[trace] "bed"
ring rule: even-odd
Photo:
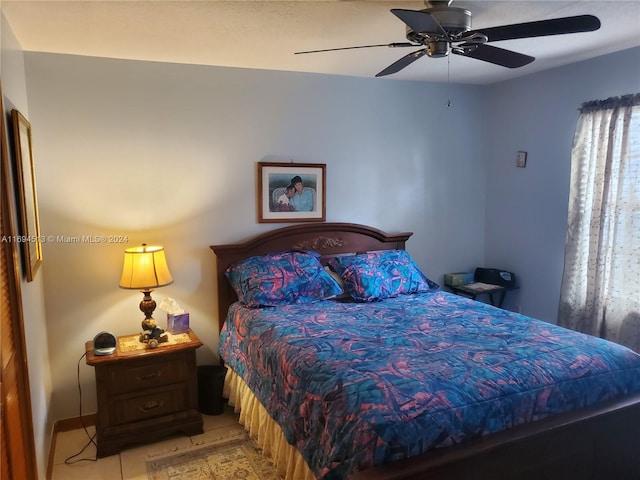
[[[431,285],[423,292],[395,296],[376,302],[357,302],[331,299],[300,305],[281,305],[265,308],[243,308],[224,272],[248,258],[286,251],[315,251],[321,264],[335,263],[363,252],[402,252],[411,233],[390,235],[371,227],[345,223],[318,223],[279,228],[240,244],[211,246],[217,258],[217,281],[222,357],[229,367],[224,392],[240,412],[240,418],[286,479],[338,478],[395,479],[529,478],[640,479],[640,356],[622,347],[447,293]],[[492,397],[491,388],[508,392],[507,398],[480,410],[446,408],[463,397],[475,398],[471,404],[489,404],[472,396]],[[562,354],[554,360],[569,377],[550,387],[545,378],[558,375],[537,361],[556,351]],[[465,356],[492,374],[482,381],[457,361]],[[367,328],[358,328],[372,307],[387,320],[368,321]],[[541,387],[533,394],[509,389],[520,382]],[[613,377],[599,365],[612,356]],[[366,397],[349,395],[357,385],[365,385]],[[514,343],[524,356],[520,357],[505,348]],[[393,325],[402,329],[390,335],[380,333]],[[408,348],[415,343],[425,352],[423,356]],[[516,395],[525,398],[524,405],[511,402]],[[391,352],[375,346],[390,341]],[[508,370],[507,377],[491,377],[500,370]],[[414,372],[426,370],[433,375],[424,378]],[[474,339],[482,337],[491,341],[477,345]],[[308,345],[306,337],[314,337],[319,343]],[[458,379],[454,390],[445,381]],[[397,402],[398,392],[404,392],[403,401]],[[339,333],[332,341],[328,331]],[[531,358],[530,345],[538,357]],[[490,330],[474,331],[484,325]],[[454,423],[463,430],[450,429]]]

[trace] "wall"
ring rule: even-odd
[[[44,478],[53,422],[49,415],[52,387],[47,336],[48,329],[44,301],[44,278],[41,273],[31,282],[22,281],[21,287],[25,337],[28,354],[29,382],[32,408],[35,444],[37,455],[37,466],[40,477]],[[22,50],[4,16],[0,15],[0,32],[1,36],[0,69],[4,99],[5,116],[8,132],[12,127],[10,116],[11,109],[16,108],[29,119],[29,108],[26,89],[24,59]]]
[[[482,87],[443,85],[293,73],[127,61],[26,52],[27,87],[35,144],[42,231],[53,240],[44,244],[46,308],[54,389],[51,414],[55,419],[77,416],[76,364],[84,352],[84,343],[103,329],[121,335],[138,332],[142,315],[138,310],[141,293],[117,289],[124,248],[145,242],[164,244],[175,283],[154,292],[155,301],[171,296],[190,312],[192,326],[206,345],[198,351],[198,363],[212,363],[218,343],[212,244],[235,242],[282,225],[256,224],[256,161],[276,161],[327,163],[327,220],[368,224],[390,232],[414,231],[407,248],[424,271],[438,282],[444,273],[472,268],[484,255],[485,116],[487,108]],[[83,412],[96,411],[93,369],[81,362],[80,377],[83,394]],[[128,238],[126,243],[66,243],[59,237],[117,235]]]
[[[564,249],[569,191],[571,148],[580,105],[587,100],[605,99],[614,96],[640,92],[640,47],[627,50],[511,81],[493,85],[488,88],[489,105],[487,119],[490,126],[486,205],[487,215],[485,239],[486,251],[486,264],[517,272],[523,288],[518,292],[507,296],[507,306],[531,316],[556,323],[564,259]],[[525,169],[514,167],[518,150],[528,151],[528,161]]]

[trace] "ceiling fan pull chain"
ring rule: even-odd
[[[451,107],[450,90],[450,56],[447,56],[447,98],[448,96],[447,103],[447,107]]]

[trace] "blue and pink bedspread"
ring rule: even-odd
[[[441,291],[409,295],[372,303],[343,303],[331,300],[310,304],[257,309],[246,308],[237,303],[232,306],[220,339],[220,353],[230,368],[240,375],[281,427],[288,441],[297,447],[316,476],[323,479],[342,479],[354,471],[401,459],[552,415],[610,400],[640,390],[640,355],[621,346]]]

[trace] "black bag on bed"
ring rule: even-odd
[[[515,274],[514,273],[498,269],[490,268],[483,268],[479,267],[475,269],[474,277],[474,281],[501,286],[507,288],[513,288],[516,284]]]

